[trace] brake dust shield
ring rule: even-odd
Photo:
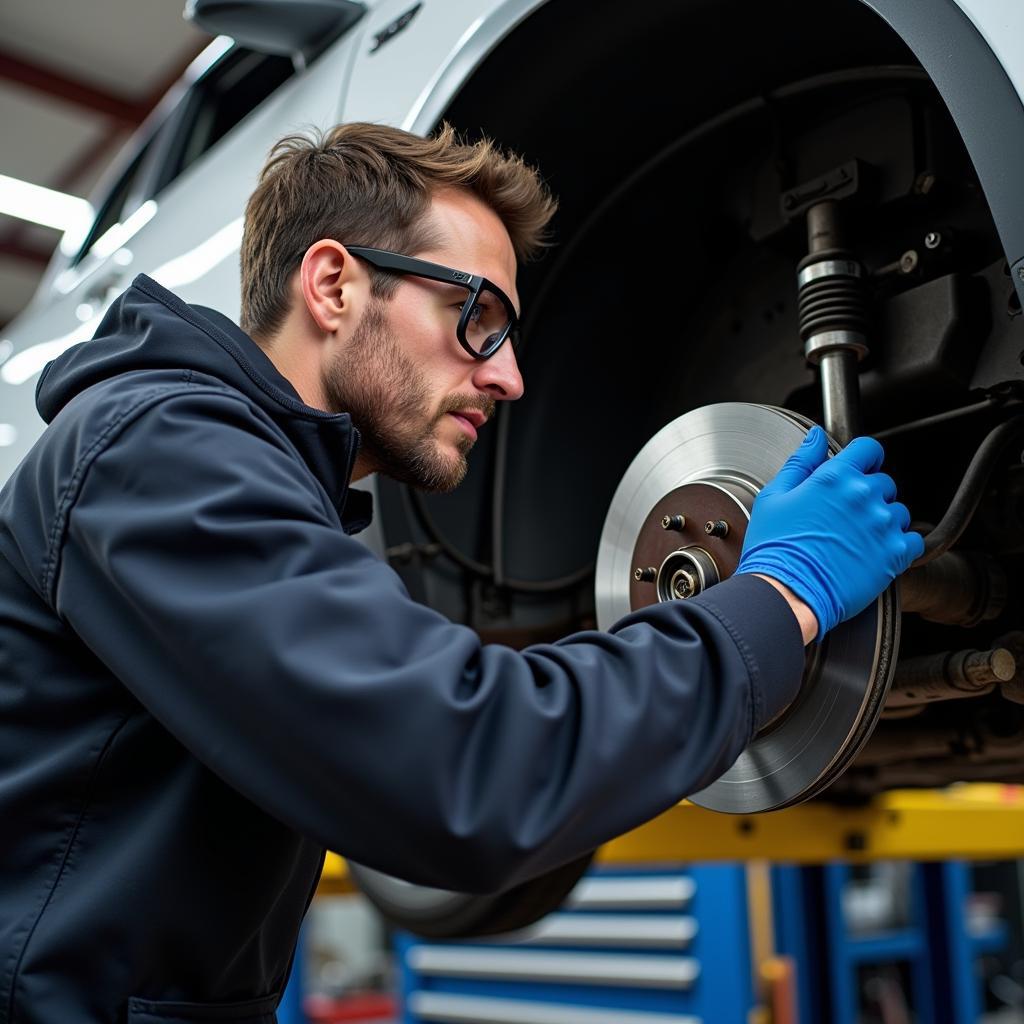
[[[788,410],[752,404],[727,403],[698,408],[670,422],[645,445],[627,470],[611,502],[602,533],[596,569],[596,607],[599,627],[605,630],[627,613],[658,601],[689,598],[735,572],[754,497],[802,441],[812,422]],[[898,651],[899,611],[895,588],[891,587],[863,612],[832,630],[821,643],[808,645],[802,686],[794,703],[761,730],[724,775],[689,799],[705,808],[732,813],[753,813],[785,807],[819,794],[847,768],[872,732],[884,704]],[[833,455],[840,448],[830,440]]]

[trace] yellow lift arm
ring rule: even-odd
[[[646,824],[604,845],[597,855],[601,863],[618,864],[762,860],[793,863],[820,863],[837,860],[859,863],[876,860],[1015,859],[1024,855],[1024,787],[972,783],[938,791],[919,790],[891,791],[861,806],[843,806],[817,801],[761,815],[737,816],[709,811],[684,801]],[[329,853],[321,884],[320,892],[352,891],[342,858]]]
[[[1024,855],[1024,787],[972,783],[938,791],[910,790],[888,792],[861,806],[843,806],[817,801],[761,815],[737,816],[708,811],[684,801],[643,826],[603,846],[598,857],[606,863],[634,863],[675,861],[760,860],[795,863],[820,863],[837,860],[859,863],[876,860],[1013,859]]]

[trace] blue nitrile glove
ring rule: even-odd
[[[736,573],[762,573],[788,586],[815,614],[819,627],[817,638],[866,607],[925,550],[922,535],[907,531],[911,518],[907,506],[895,501],[896,485],[891,477],[878,471],[885,456],[881,445],[867,436],[855,439],[830,460],[826,434],[815,425],[773,479],[762,490],[755,500]]]

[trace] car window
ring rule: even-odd
[[[136,185],[140,179],[153,143],[152,137],[139,151],[99,206],[98,214],[81,246],[71,261],[71,266],[78,265],[99,238],[132,211],[126,208],[126,203],[137,200],[137,190]]]
[[[209,150],[233,127],[295,73],[294,63],[288,57],[265,55],[237,47],[206,74],[191,90],[173,142],[168,149],[155,183],[154,194],[167,186],[203,154]]]
[[[235,125],[295,73],[293,61],[287,57],[264,55],[236,46],[192,86],[171,118],[142,147],[100,204],[98,214],[83,243],[69,264],[73,267],[80,263],[100,238],[111,228],[133,212],[127,205],[137,206],[141,201],[156,195],[224,136]]]

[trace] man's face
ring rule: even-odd
[[[512,346],[507,341],[489,361],[474,360],[460,345],[455,333],[466,289],[411,276],[403,276],[390,300],[371,297],[354,332],[323,368],[322,387],[330,409],[349,412],[363,439],[360,459],[362,471],[376,471],[426,490],[449,491],[459,484],[467,471],[467,454],[475,442],[478,428],[493,415],[497,401],[517,399],[524,389]],[[474,197],[455,192],[435,196],[428,215],[440,243],[427,251],[407,254],[489,278],[519,306],[515,285],[515,256],[507,233],[497,216]]]

